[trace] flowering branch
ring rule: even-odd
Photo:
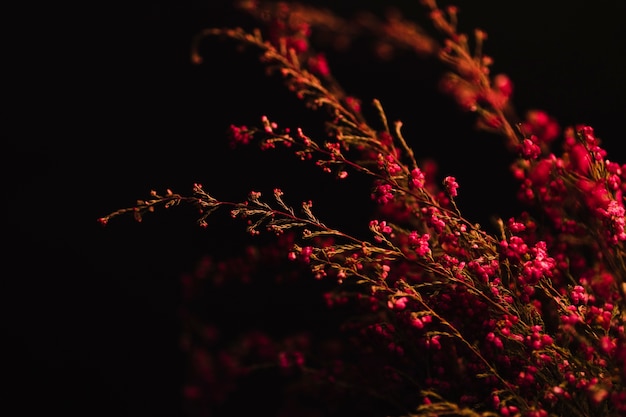
[[[273,202],[263,201],[261,192],[250,192],[245,202],[220,201],[195,183],[192,196],[152,192],[150,200],[139,200],[134,207],[119,210],[99,219],[104,225],[116,216],[132,213],[138,221],[147,212],[184,203],[198,207],[201,226],[208,227],[207,218],[219,208],[228,208],[232,216],[244,220],[252,236],[265,232],[294,238],[285,258],[307,267],[316,279],[334,280],[336,297],[365,301],[359,336],[373,334],[376,339],[366,339],[367,351],[379,352],[388,362],[371,372],[382,377],[371,385],[389,384],[390,403],[401,404],[403,415],[443,415],[543,417],[561,415],[584,416],[618,416],[626,412],[626,330],[626,283],[624,199],[626,167],[606,159],[606,153],[590,126],[566,128],[561,157],[550,150],[559,129],[555,121],[543,112],[529,113],[526,121],[513,127],[510,112],[511,81],[504,75],[489,77],[490,58],[483,54],[484,31],[475,31],[475,49],[471,53],[466,35],[457,33],[457,8],[449,7],[444,11],[431,0],[424,2],[435,28],[446,38],[437,56],[453,70],[442,77],[442,89],[453,96],[462,109],[476,113],[479,127],[500,134],[518,158],[511,170],[520,183],[519,200],[529,208],[518,217],[499,220],[500,236],[492,236],[464,218],[455,203],[460,184],[450,175],[438,183],[427,177],[401,131],[401,121],[390,126],[380,101],[373,102],[383,129],[373,128],[362,115],[359,100],[346,95],[333,77],[322,55],[313,51],[308,41],[311,26],[325,21],[324,13],[315,14],[281,3],[258,8],[250,2],[241,2],[243,8],[266,18],[272,27],[266,42],[259,31],[250,34],[240,29],[206,29],[195,38],[191,60],[201,64],[200,43],[209,37],[223,38],[258,51],[261,62],[273,73],[281,75],[286,85],[309,108],[326,111],[328,138],[322,141],[307,136],[301,128],[281,128],[264,115],[258,127],[230,125],[229,138],[234,146],[257,144],[263,152],[280,146],[343,181],[355,173],[364,174],[371,182],[371,199],[378,205],[368,225],[370,239],[361,239],[323,223],[313,214],[311,201],[303,202],[299,213],[284,201],[281,189],[273,189]],[[399,31],[406,22],[396,19],[390,34],[416,34],[416,45],[428,38],[417,31]],[[283,354],[279,363],[304,367],[301,355],[289,362]],[[367,384],[357,368],[353,380]]]

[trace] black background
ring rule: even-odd
[[[266,180],[293,190],[295,197],[332,196],[330,203],[319,202],[321,212],[336,222],[365,219],[367,214],[342,210],[360,201],[343,187],[333,192],[317,175],[294,180],[295,165],[276,156],[227,150],[224,133],[229,123],[251,123],[267,112],[287,124],[295,117],[309,117],[286,92],[266,80],[255,62],[216,44],[213,57],[200,67],[189,63],[190,38],[204,27],[250,23],[230,8],[230,2],[158,1],[107,2],[85,6],[49,4],[44,6],[28,5],[15,11],[8,60],[5,140],[9,145],[3,154],[6,264],[2,284],[6,372],[2,371],[12,388],[2,393],[2,405],[20,407],[10,415],[32,415],[43,410],[64,415],[179,416],[183,358],[178,347],[179,274],[192,270],[202,254],[232,249],[246,238],[236,223],[204,231],[196,226],[191,210],[154,214],[141,224],[123,218],[102,229],[95,219],[148,195],[150,189],[188,192],[195,181],[226,198],[240,198]],[[624,2],[602,1],[459,2],[462,28],[482,27],[489,35],[485,50],[495,58],[495,71],[508,73],[516,85],[514,101],[518,109],[541,108],[556,116],[563,126],[583,122],[594,126],[613,160],[623,161],[623,123],[626,115]],[[470,121],[434,91],[435,71],[417,58],[403,57],[384,63],[354,52],[330,53],[331,67],[349,92],[365,99],[380,98],[390,118],[404,121],[406,136],[417,150],[440,160],[442,173],[458,176],[462,204],[471,219],[485,223],[492,214],[515,214],[513,183],[507,177],[508,160],[498,139],[473,132]],[[345,2],[334,8],[347,15],[366,6],[361,2]],[[397,1],[408,17],[421,14],[417,2]],[[374,3],[371,10],[384,10]]]

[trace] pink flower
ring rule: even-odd
[[[423,257],[429,255],[431,251],[429,243],[430,235],[428,234],[424,234],[420,236],[414,231],[409,234],[408,239],[409,244],[413,246],[415,252],[418,256]]]
[[[446,178],[445,176],[444,182],[446,189],[449,194],[453,198],[457,196],[457,190],[459,186],[455,178],[451,176],[447,176]]]
[[[240,126],[230,125],[230,131],[231,145],[238,145],[240,144],[245,145],[249,144],[253,136],[252,132],[245,126]]]
[[[394,300],[389,300],[388,302],[388,306],[390,309],[399,310],[404,310],[406,307],[408,301],[407,297],[401,297],[397,298]]]
[[[411,185],[416,188],[420,189],[424,187],[425,181],[425,176],[423,172],[417,167],[412,170],[410,174],[411,180]]]
[[[319,53],[309,58],[308,63],[309,68],[311,72],[317,75],[324,77],[328,77],[330,74],[330,70],[325,54]]]
[[[530,160],[534,160],[538,158],[541,153],[541,148],[532,140],[527,138],[522,140],[519,147],[519,151],[521,155],[525,158]]]
[[[385,205],[390,202],[394,199],[393,191],[393,187],[389,184],[379,184],[375,189],[371,196],[375,201],[382,205]]]

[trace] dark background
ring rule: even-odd
[[[219,45],[203,67],[189,63],[190,38],[204,27],[251,23],[230,8],[230,2],[158,1],[108,2],[83,6],[30,4],[16,11],[8,58],[6,150],[3,154],[7,260],[2,281],[5,330],[2,344],[9,349],[2,372],[12,388],[3,392],[1,404],[19,406],[11,415],[32,415],[43,410],[65,415],[181,416],[180,392],[184,359],[178,348],[179,274],[192,270],[202,254],[228,251],[247,239],[236,223],[203,231],[195,225],[192,211],[180,207],[177,213],[156,213],[141,224],[123,218],[102,229],[95,219],[147,196],[151,189],[189,192],[194,182],[200,182],[221,197],[240,199],[264,181],[293,190],[295,198],[333,197],[319,203],[319,216],[339,223],[367,218],[367,213],[346,210],[360,198],[340,187],[334,191],[314,174],[294,180],[297,165],[276,156],[227,149],[224,131],[230,123],[251,123],[264,113],[288,124],[295,117],[309,117],[286,92],[266,80],[254,61]],[[593,125],[613,160],[623,161],[623,123],[626,115],[624,2],[607,0],[602,2],[580,1],[458,2],[462,28],[481,27],[490,34],[485,49],[495,60],[494,72],[506,72],[516,84],[514,101],[518,109],[541,108],[555,116],[563,126],[581,122]],[[386,63],[355,52],[330,53],[331,67],[349,92],[367,100],[380,98],[391,120],[403,120],[406,136],[420,154],[440,159],[442,174],[458,176],[462,206],[471,219],[487,223],[491,215],[514,215],[514,184],[507,176],[508,157],[498,139],[473,132],[471,121],[435,92],[436,67],[415,57],[399,56]],[[335,8],[346,15],[366,7],[363,2],[344,2]],[[395,2],[407,15],[419,18],[419,6],[405,0]],[[371,10],[384,10],[372,2]]]

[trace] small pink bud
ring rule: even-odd
[[[507,97],[507,98],[511,96],[513,92],[513,83],[507,75],[503,74],[499,74],[494,77],[493,83],[496,90],[500,92],[503,96]]]

